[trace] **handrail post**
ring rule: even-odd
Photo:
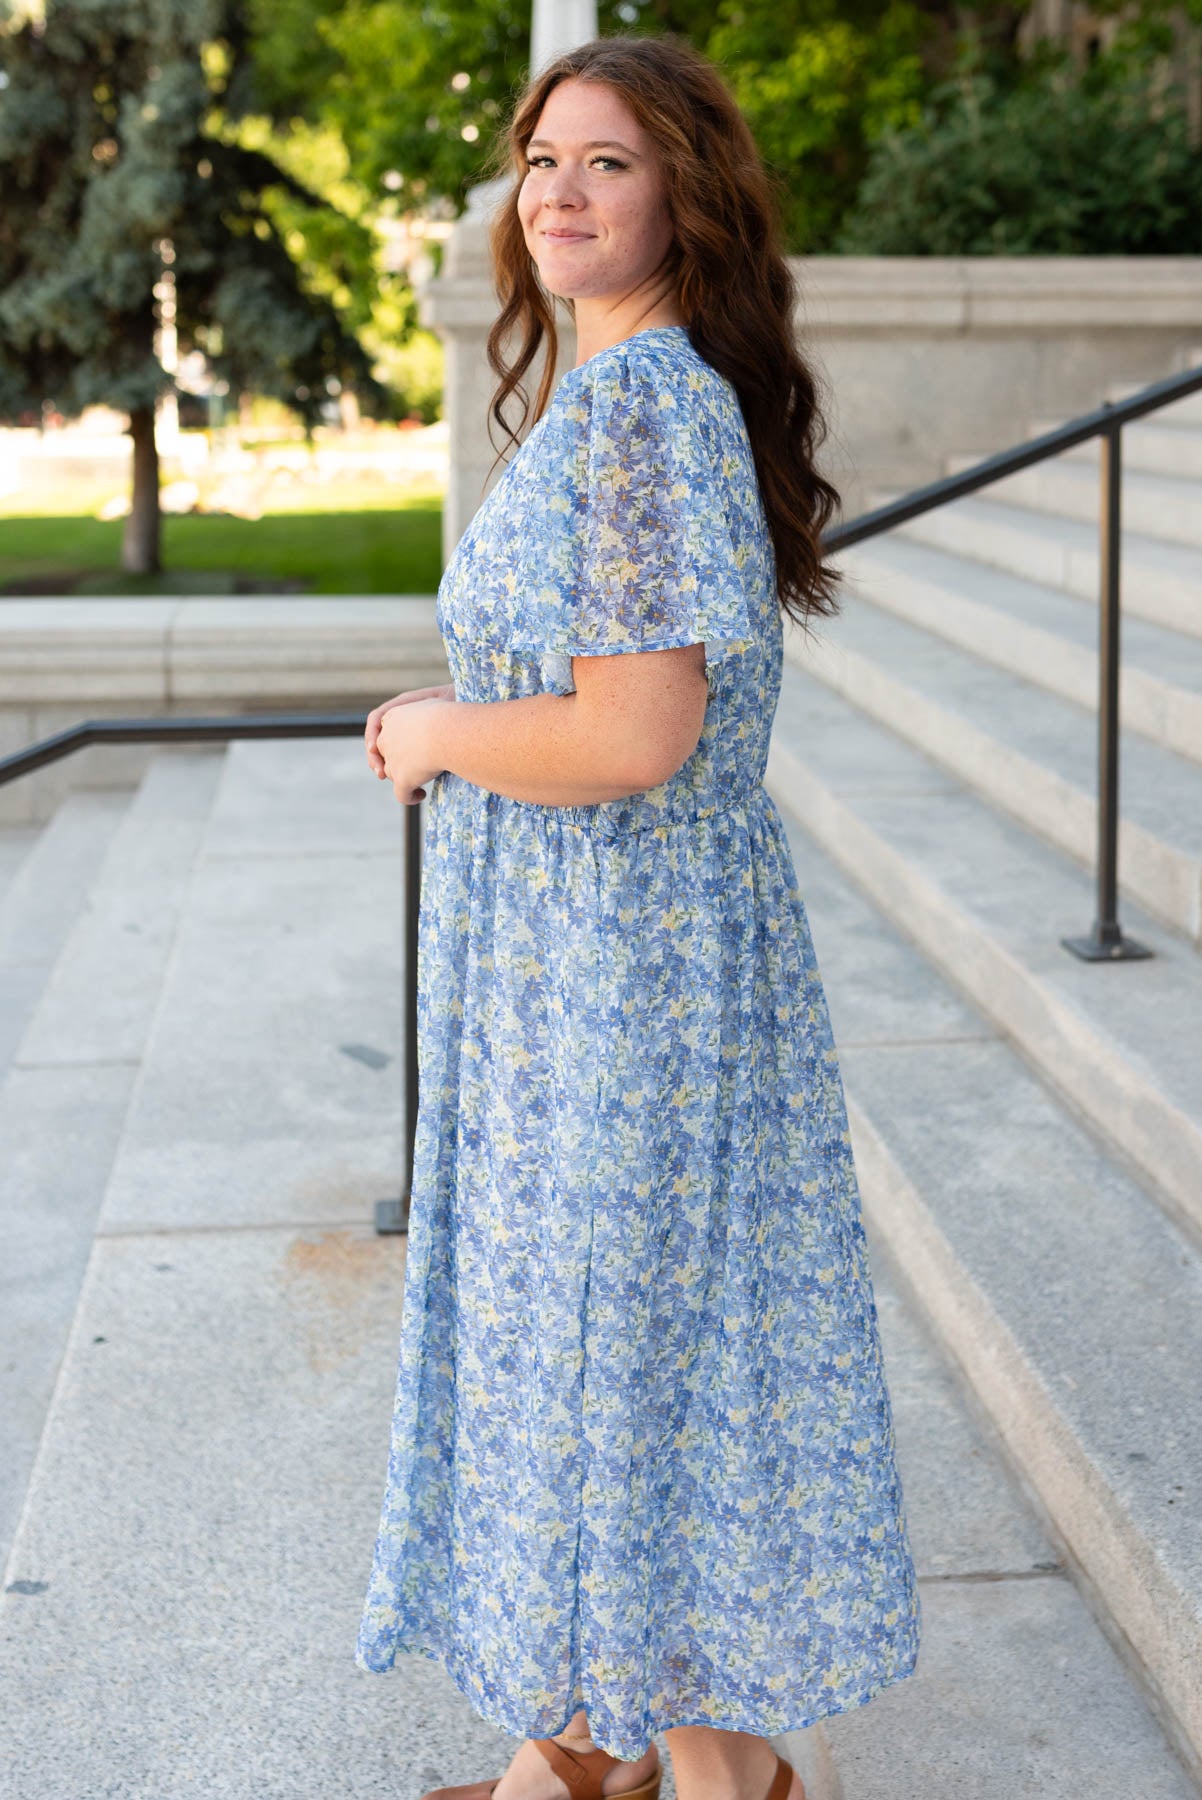
[[[1100,476],[1098,782],[1097,823],[1097,896],[1095,921],[1089,936],[1062,938],[1061,943],[1080,958],[1091,961],[1136,959],[1153,955],[1151,950],[1122,933],[1117,914],[1120,646],[1121,602],[1121,420],[1114,420],[1099,435]]]
[[[402,934],[404,950],[405,1017],[404,1021],[405,1067],[404,1119],[405,1167],[400,1197],[377,1200],[375,1207],[376,1234],[407,1233],[414,1166],[419,1087],[418,1044],[418,969],[423,805],[421,801],[405,804],[405,866],[402,887]]]

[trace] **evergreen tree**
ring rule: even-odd
[[[326,204],[264,153],[231,141],[233,123],[261,107],[242,6],[235,0],[0,0],[0,421],[51,403],[68,418],[99,402],[127,412],[133,448],[132,503],[120,563],[126,572],[158,572],[160,536],[155,403],[174,384],[155,356],[155,287],[170,256],[180,346],[201,348],[232,393],[251,390],[278,397],[312,425],[336,382],[354,389],[367,412],[382,410],[385,398],[366,354],[328,298],[306,290],[266,204],[271,190],[287,192],[317,210]]]

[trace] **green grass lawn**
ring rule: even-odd
[[[257,521],[199,514],[164,515],[161,536],[162,578],[121,575],[118,564],[124,521],[103,522],[82,512],[60,514],[13,513],[0,517],[0,595],[11,582],[36,581],[40,592],[127,593],[232,592],[236,578],[298,582],[300,591],[327,594],[434,594],[441,575],[441,499],[437,494],[361,495],[344,510],[326,509],[330,496],[308,496],[294,508],[264,513]]]

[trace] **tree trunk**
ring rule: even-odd
[[[152,406],[134,408],[130,414],[129,432],[133,440],[133,488],[131,508],[124,527],[120,568],[126,573],[156,574],[161,572],[160,551],[159,463],[155,434],[155,414]]]

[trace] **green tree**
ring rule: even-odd
[[[928,132],[932,115],[949,116],[970,64],[983,93],[1032,92],[1010,121],[1012,161],[1033,169],[1037,140],[1022,142],[1029,112],[1045,155],[1062,167],[1074,162],[1067,131],[1037,114],[1039,105],[1061,104],[1042,76],[1049,59],[1042,47],[1028,56],[1019,43],[1031,0],[846,0],[598,0],[599,30],[674,32],[695,44],[721,67],[778,182],[788,250],[803,255],[851,247],[841,234],[870,170],[879,169],[878,147]],[[342,0],[248,0],[262,78],[275,105],[334,122],[347,146],[351,173],[369,192],[394,191],[402,207],[459,211],[528,71],[530,0]],[[1106,63],[1112,68],[1178,42],[1182,19],[1202,17],[1202,0],[1093,0],[1099,18],[1114,12],[1122,22]],[[910,210],[902,195],[893,242]]]
[[[971,41],[966,41],[961,75],[934,89],[917,125],[884,133],[876,144],[860,193],[835,239],[836,252],[871,255],[1181,255],[1202,252],[1202,161],[1184,95],[1156,74],[1155,33],[1147,28],[1124,36],[1080,70],[1060,47],[1045,43],[1003,83],[982,69]]]
[[[333,124],[347,147],[351,175],[370,192],[394,191],[402,207],[426,208],[443,199],[456,214],[465,205],[468,188],[481,178],[482,158],[524,77],[529,61],[531,0],[454,0],[247,0],[262,93],[270,107]],[[404,183],[399,190],[384,181],[397,173]]]
[[[262,150],[323,202],[318,210],[288,189],[266,191],[263,203],[309,290],[326,295],[373,360],[373,371],[388,389],[388,416],[403,417],[418,413],[429,423],[440,414],[442,358],[440,340],[418,325],[416,297],[408,274],[389,268],[378,229],[385,214],[396,216],[397,208],[391,194],[384,203],[352,177],[348,153],[338,128],[324,118],[312,124],[293,116],[284,125],[262,112],[243,116],[236,128],[237,141],[247,148]]]
[[[353,176],[373,193],[401,178],[400,201],[420,210],[442,202],[453,216],[460,211],[529,68],[530,0],[288,0],[248,0],[261,78],[274,105],[333,122],[347,145]],[[693,43],[722,67],[779,182],[788,248],[798,252],[823,250],[854,195],[876,133],[918,119],[932,64],[938,67],[959,15],[951,0],[719,0],[599,0],[599,31],[672,32]],[[989,29],[1000,38],[1011,37],[1026,0],[991,0]]]
[[[828,252],[842,216],[853,203],[876,137],[917,120],[929,81],[928,63],[940,44],[939,19],[910,0],[724,0],[699,46],[723,69],[765,159],[777,177],[787,246],[793,254]]]
[[[180,345],[200,347],[232,392],[250,388],[285,401],[311,426],[336,386],[353,386],[366,410],[376,411],[386,398],[362,347],[327,292],[306,279],[272,214],[272,199],[283,195],[321,217],[327,204],[265,152],[237,141],[236,121],[259,106],[243,6],[231,0],[0,0],[0,417],[16,417],[50,402],[69,417],[98,402],[127,411],[133,450],[132,503],[123,538],[121,567],[149,574],[160,569],[159,474],[154,425],[156,399],[173,385],[155,353],[156,293],[166,259],[173,273]],[[345,220],[324,247],[327,266],[342,257],[354,223]]]

